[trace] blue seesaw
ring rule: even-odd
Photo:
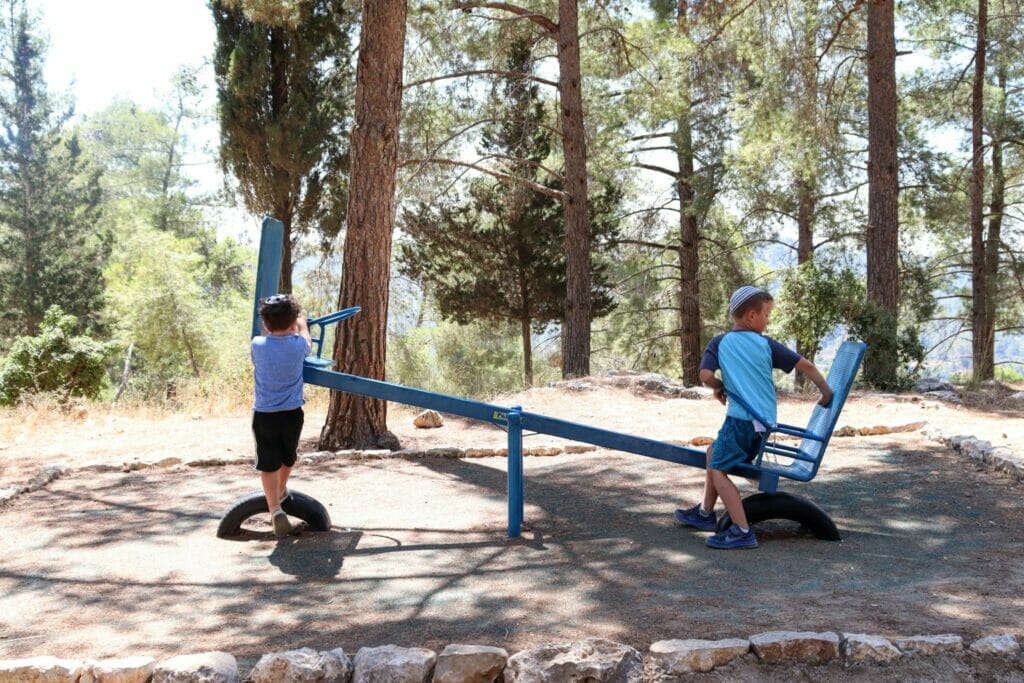
[[[524,430],[705,469],[706,451],[584,425],[525,411],[519,406],[504,407],[330,370],[334,362],[321,356],[327,327],[358,314],[360,307],[353,307],[309,321],[314,353],[305,360],[304,382],[334,390],[429,409],[490,423],[508,431],[507,476],[507,529],[509,538],[520,537],[524,514],[522,437]],[[816,476],[829,441],[857,373],[866,347],[862,342],[845,341],[838,350],[826,379],[835,393],[829,407],[815,406],[807,427],[772,424],[754,461],[736,467],[728,473],[756,481],[760,492],[744,499],[744,507],[750,524],[771,519],[787,519],[800,523],[820,539],[840,541],[839,531],[827,512],[808,499],[777,491],[780,478],[808,482]],[[283,223],[267,217],[263,222],[259,253],[252,334],[259,334],[258,300],[277,293],[282,257]],[[246,518],[268,510],[262,492],[254,492],[237,501],[221,521],[217,536],[226,537],[238,534]],[[291,499],[282,506],[286,513],[303,519],[313,531],[329,531],[330,519],[324,506],[309,496],[294,491]],[[777,442],[776,434],[800,439],[797,446]],[[728,515],[719,522],[722,529],[730,523]],[[748,408],[739,396],[729,397]]]

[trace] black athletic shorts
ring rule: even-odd
[[[276,412],[253,412],[252,428],[256,444],[256,469],[265,472],[276,472],[281,466],[292,467],[296,463],[298,446],[305,415],[301,407],[291,410]]]

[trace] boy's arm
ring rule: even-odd
[[[724,384],[716,378],[713,370],[702,368],[699,372],[699,379],[704,385],[713,389],[715,398],[724,405],[726,404],[726,397],[724,391]]]
[[[304,338],[311,347],[312,340],[308,328],[307,319],[303,316],[299,316],[296,320],[295,324],[296,326],[296,333]]]
[[[806,376],[817,386],[823,396],[817,403],[825,408],[830,404],[833,396],[833,391],[818,369],[810,361],[805,358],[801,358],[796,365],[796,369]]]

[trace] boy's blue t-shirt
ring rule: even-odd
[[[251,344],[251,356],[254,367],[255,389],[254,410],[258,412],[278,412],[298,408],[303,405],[303,363],[311,348],[310,343],[300,335],[270,335],[253,337]]]
[[[799,354],[771,338],[750,330],[734,330],[712,338],[705,350],[700,369],[715,371],[721,369],[723,383],[727,392],[739,396],[773,426],[777,421],[777,402],[772,370],[776,368],[788,373],[792,371],[801,358]],[[729,401],[727,416],[754,422],[754,417],[735,401]]]

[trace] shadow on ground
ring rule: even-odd
[[[221,511],[256,482],[241,466],[172,472],[76,475],[53,483],[0,512],[0,532],[15,551],[0,560],[0,657],[54,654],[97,656],[224,649],[244,658],[295,647],[354,649],[386,643],[439,647],[452,642],[487,643],[517,649],[545,641],[600,635],[641,647],[659,639],[743,636],[771,629],[839,630],[897,635],[951,632],[972,636],[1019,628],[1024,572],[1019,562],[1024,543],[1012,530],[1019,526],[1020,484],[974,468],[921,440],[900,443],[872,437],[835,445],[822,474],[811,484],[783,488],[812,498],[835,518],[845,538],[841,544],[815,540],[787,521],[759,525],[760,549],[741,552],[709,551],[702,535],[674,526],[671,511],[699,496],[702,471],[632,456],[607,453],[526,459],[526,524],[521,540],[505,539],[505,476],[503,459],[463,460],[440,459],[338,462],[297,469],[295,486],[327,504],[334,526],[328,533],[303,532],[279,542],[258,522],[231,542],[214,537]]]

